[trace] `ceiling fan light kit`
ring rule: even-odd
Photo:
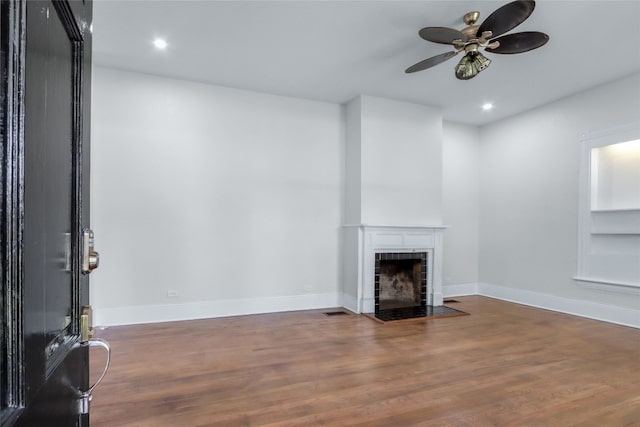
[[[419,32],[420,37],[428,41],[443,44],[452,45],[455,50],[432,57],[419,62],[406,69],[405,73],[411,73],[430,68],[451,58],[464,51],[464,55],[455,68],[455,74],[458,79],[469,80],[488,67],[491,61],[480,52],[481,48],[487,52],[501,54],[513,54],[526,52],[542,46],[548,42],[549,35],[539,32],[525,32],[505,34],[526,20],[532,14],[536,2],[532,0],[518,0],[507,4],[496,10],[478,26],[476,23],[480,15],[479,11],[473,11],[464,15],[463,20],[467,27],[459,31],[454,29],[443,27],[423,27]]]
[[[460,62],[456,65],[455,70],[455,74],[457,78],[463,80],[467,80],[471,78],[476,76],[479,72],[487,68],[491,62],[488,58],[484,57],[481,53],[477,52],[474,54],[468,54],[463,57]]]

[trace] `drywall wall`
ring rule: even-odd
[[[91,293],[97,324],[130,323],[337,305],[340,276],[339,234],[342,221],[344,135],[342,111],[339,105],[262,94],[96,67],[93,85],[92,144],[92,221],[102,266],[92,274]]]
[[[431,107],[368,96],[360,96],[361,122],[361,223],[373,225],[442,225],[442,115],[440,110]]]
[[[343,107],[331,104],[287,98],[95,67],[92,125],[92,218],[103,265],[92,274],[91,292],[97,324],[133,323],[353,304],[355,289],[339,284],[350,277],[339,264],[351,254],[341,250],[357,245],[357,235],[340,237],[342,223],[445,225],[444,285],[452,287],[479,282],[473,292],[509,299],[525,295],[525,301],[561,310],[577,301],[585,301],[578,314],[593,316],[595,311],[612,307],[629,307],[632,318],[640,303],[637,295],[586,288],[572,280],[576,265],[578,134],[636,120],[640,115],[640,76],[636,75],[587,91],[480,129],[444,121],[436,109],[364,96]],[[394,185],[400,206],[411,207],[409,214],[381,202]],[[408,166],[417,188],[382,179],[392,171],[407,179]],[[406,162],[395,159],[390,150],[416,154]],[[427,196],[407,203],[404,190]],[[563,302],[555,307],[549,300],[553,295]],[[345,144],[345,135],[359,144]]]
[[[449,227],[444,231],[443,280],[443,292],[447,292],[446,287],[453,285],[463,285],[470,284],[475,285],[478,281],[478,252],[479,236],[478,221],[479,199],[479,164],[480,146],[479,141],[480,135],[478,127],[459,124],[445,121],[443,125],[443,165],[442,206],[443,224]]]
[[[345,117],[346,139],[346,156],[345,191],[346,195],[345,216],[347,224],[391,225],[395,226],[442,225],[442,114],[436,108],[376,97],[361,95],[347,103]]]
[[[635,75],[580,93],[545,106],[481,128],[480,179],[480,231],[479,270],[480,281],[487,284],[576,300],[638,310],[640,306],[640,295],[613,290],[592,289],[572,280],[576,272],[577,246],[579,134],[587,131],[604,129],[637,120],[640,116],[640,75]]]
[[[361,172],[362,127],[361,110],[361,97],[357,97],[346,104],[345,109],[345,184],[345,224],[361,224],[361,193],[362,187]]]

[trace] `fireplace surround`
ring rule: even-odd
[[[343,291],[345,306],[358,313],[375,313],[375,271],[376,255],[388,253],[406,254],[407,259],[414,259],[424,257],[427,268],[425,272],[426,280],[426,296],[419,302],[428,306],[439,306],[443,305],[442,284],[442,243],[445,226],[385,226],[363,225],[348,225],[344,227],[345,233],[345,263],[344,268],[345,286]]]

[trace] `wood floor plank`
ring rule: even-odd
[[[110,341],[112,348],[112,366],[102,385],[95,391],[91,409],[92,427],[143,426],[163,427],[168,426],[381,426],[640,426],[640,330],[481,297],[462,297],[451,307],[468,312],[468,316],[406,322],[380,323],[361,315],[326,316],[319,310],[117,327],[99,331],[97,335]],[[92,354],[92,374],[96,375],[102,362],[100,354]]]

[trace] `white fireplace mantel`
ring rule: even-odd
[[[346,259],[350,260],[345,266],[345,278],[353,283],[345,285],[346,300],[354,298],[355,307],[347,307],[359,313],[373,313],[375,307],[374,282],[375,254],[387,252],[426,252],[428,265],[427,284],[427,305],[439,306],[443,304],[442,285],[442,270],[443,232],[446,226],[399,226],[358,224],[344,226],[347,244],[345,247],[357,252],[357,256],[347,254]]]

